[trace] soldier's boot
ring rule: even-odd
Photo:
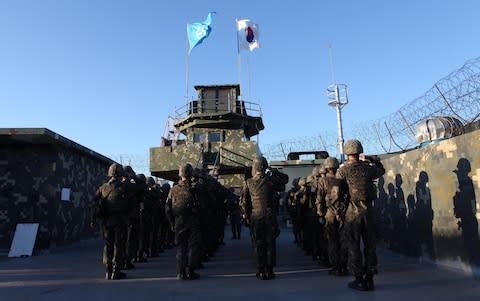
[[[110,280],[112,276],[113,271],[113,267],[112,264],[107,264],[106,267],[106,271],[105,278],[106,280]]]
[[[261,280],[265,280],[267,279],[265,271],[265,268],[261,267],[262,268],[257,268],[256,277]]]
[[[357,290],[362,291],[366,291],[367,289],[367,287],[364,280],[362,276],[356,276],[355,280],[351,282],[348,283],[348,287]]]
[[[340,268],[338,267],[335,267],[331,268],[328,272],[329,275],[333,275],[338,276],[339,272],[340,272]]]
[[[135,266],[129,261],[127,261],[124,266],[124,269],[127,270],[135,268]]]
[[[266,271],[266,279],[269,280],[274,279],[275,277],[275,275],[273,271],[273,267],[271,266],[267,266]]]
[[[177,280],[187,280],[187,274],[185,268],[184,268],[177,271]]]
[[[348,275],[348,271],[346,267],[341,265],[338,267],[338,271],[337,276],[346,276]]]
[[[194,270],[189,268],[187,271],[187,279],[190,280],[194,280],[200,278],[200,275],[199,274],[194,272]]]
[[[373,279],[373,275],[369,274],[367,274],[365,278],[365,282],[367,290],[371,291],[375,290],[374,282]]]
[[[122,272],[121,273],[120,266],[114,266],[113,268],[113,272],[111,278],[113,280],[123,279],[126,278],[126,274]]]

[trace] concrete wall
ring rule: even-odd
[[[89,226],[90,212],[90,202],[97,188],[105,178],[109,163],[98,159],[76,150],[53,144],[14,144],[10,145],[2,145],[0,149],[0,249],[9,249],[17,223],[40,223],[35,248],[47,248],[65,244],[81,239],[92,237],[94,234]],[[61,201],[61,188],[71,188],[70,201]]]
[[[378,198],[375,203],[379,240],[393,250],[411,256],[426,256],[440,263],[468,270],[474,267],[480,267],[480,249],[479,234],[480,204],[478,200],[480,187],[480,130],[432,144],[425,147],[389,157],[382,160],[387,173],[378,181]]]

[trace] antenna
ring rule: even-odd
[[[332,81],[333,86],[335,83],[335,70],[333,60],[332,47],[331,43],[328,44],[329,50],[330,65],[331,69]]]

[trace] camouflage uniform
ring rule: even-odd
[[[176,256],[177,262],[177,278],[180,280],[193,280],[200,276],[194,272],[195,266],[198,262],[198,244],[200,232],[199,217],[199,205],[195,197],[196,192],[192,187],[191,178],[194,170],[190,164],[180,167],[179,175],[181,179],[178,184],[171,189],[167,200],[166,213],[168,219],[175,233],[175,242],[177,246],[177,252]]]
[[[147,198],[147,187],[146,178],[144,174],[138,174],[136,178],[138,198],[140,199],[140,221],[138,231],[138,249],[136,261],[141,262],[147,262],[146,256],[149,246],[149,241],[151,229],[152,227],[151,222],[152,216],[151,218],[153,207],[152,200],[149,198]]]
[[[345,214],[348,204],[348,187],[344,181],[335,177],[335,173],[338,167],[338,161],[334,158],[330,157],[325,160],[325,164],[328,171],[325,177],[321,177],[318,182],[316,199],[317,211],[321,223],[325,224],[325,234],[328,241],[328,252],[329,262],[333,267],[330,273],[340,276],[346,274],[347,258],[347,246],[341,242],[341,236]]]
[[[150,220],[151,228],[148,244],[148,256],[153,257],[157,257],[159,250],[158,240],[159,230],[161,222],[161,215],[160,211],[161,201],[161,191],[159,187],[155,182],[155,180],[151,177],[147,177],[147,183],[146,198],[151,206],[151,222]]]
[[[297,209],[297,203],[295,197],[296,192],[298,191],[300,187],[299,188],[298,181],[299,183],[299,178],[295,178],[292,183],[292,187],[287,193],[287,205],[288,211],[292,224],[293,228],[294,240],[295,243],[300,243],[301,239],[301,235],[298,218]]]
[[[139,190],[139,186],[136,181],[136,175],[131,166],[123,166],[124,174],[123,181],[127,187],[127,198],[131,208],[128,214],[128,222],[126,238],[126,252],[125,269],[129,269],[134,268],[131,260],[136,260],[138,249],[139,236],[140,214],[140,210],[141,194]]]
[[[127,194],[126,185],[122,182],[121,177],[123,174],[123,169],[121,165],[115,163],[110,166],[109,171],[110,180],[99,187],[94,198],[93,203],[98,205],[98,217],[102,219],[104,241],[103,258],[103,262],[106,266],[106,279],[117,279],[124,278],[125,274],[120,272],[124,262],[125,240],[126,231],[128,220],[128,213],[130,209],[129,203],[126,194]]]
[[[227,209],[230,219],[231,228],[232,232],[232,239],[240,239],[241,231],[241,224],[239,202],[238,196],[234,194],[233,189],[233,187],[230,191],[231,193],[228,199],[227,200]]]
[[[349,156],[349,160],[338,169],[336,177],[346,181],[348,185],[350,201],[347,210],[345,220],[345,234],[349,243],[348,254],[349,268],[356,278],[354,282],[349,283],[349,287],[360,290],[373,290],[373,275],[377,273],[377,263],[375,233],[374,220],[374,211],[372,207],[372,201],[376,198],[373,181],[381,176],[386,172],[379,160],[372,157],[367,161],[359,161],[359,154],[363,153],[363,148],[358,140],[350,140],[345,143],[345,153]],[[364,246],[365,270],[362,262],[362,255],[360,247],[360,241],[362,238]],[[362,278],[366,272],[366,283]]]
[[[275,241],[278,234],[278,226],[276,217],[277,211],[274,196],[275,191],[283,191],[288,180],[288,176],[275,170],[268,174],[264,174],[268,164],[265,158],[259,157],[255,159],[252,170],[253,177],[247,180],[242,190],[241,205],[251,228],[252,240],[254,243],[254,252],[256,257],[257,271],[257,276],[263,279],[274,279],[273,268],[276,262],[276,252]]]

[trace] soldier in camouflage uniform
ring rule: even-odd
[[[276,218],[277,210],[273,194],[277,191],[283,191],[288,180],[288,176],[274,169],[267,174],[266,172],[268,164],[264,157],[258,157],[253,161],[252,172],[252,177],[246,181],[242,190],[241,201],[240,205],[246,215],[246,219],[250,226],[257,267],[257,277],[263,280],[272,279],[274,278],[273,268],[276,261],[276,253],[275,240],[277,235],[278,227]]]
[[[131,209],[128,214],[128,220],[126,250],[125,266],[123,267],[126,269],[131,269],[135,267],[132,263],[132,260],[136,260],[138,249],[139,234],[140,216],[140,206],[141,196],[139,190],[139,186],[136,181],[136,175],[131,166],[123,166],[124,175],[123,176],[123,181],[127,187],[127,198]]]
[[[348,156],[348,160],[338,169],[336,177],[346,181],[348,185],[350,201],[346,213],[344,229],[347,238],[349,242],[348,255],[349,267],[351,271],[355,276],[355,280],[349,283],[350,288],[363,291],[368,290],[374,290],[373,275],[377,273],[377,263],[375,233],[374,222],[374,212],[372,206],[372,201],[376,198],[373,181],[381,176],[386,172],[378,157],[365,157],[365,160],[360,160],[360,154],[364,152],[361,143],[357,140],[348,140],[345,144],[344,150]],[[360,240],[364,243],[365,271],[362,262],[362,253],[360,247]]]
[[[339,164],[338,159],[329,156],[324,162],[324,166],[326,170],[326,176],[319,179],[317,193],[316,197],[317,213],[319,217],[320,223],[325,225],[325,234],[328,241],[328,249],[329,263],[333,266],[329,273],[333,275],[342,276],[347,274],[347,246],[341,242],[341,233],[345,218],[345,214],[348,204],[348,188],[345,181],[335,177]]]
[[[196,192],[192,186],[191,179],[193,175],[193,168],[189,163],[179,168],[179,183],[170,190],[170,194],[167,200],[166,214],[171,226],[175,233],[175,242],[177,246],[177,252],[176,256],[177,262],[177,279],[182,280],[193,280],[200,277],[194,270],[197,262],[198,251],[197,249],[200,232],[199,231],[199,205],[195,197]]]
[[[159,186],[155,182],[154,177],[148,177],[147,182],[146,199],[148,199],[151,206],[151,223],[151,230],[149,234],[148,252],[148,256],[153,257],[158,257],[159,250],[158,239],[159,231],[161,220],[160,210],[161,202],[161,191]]]
[[[131,208],[127,198],[127,187],[122,180],[123,172],[123,167],[115,163],[109,167],[108,174],[110,179],[99,187],[92,202],[98,207],[97,216],[102,220],[104,241],[103,258],[103,262],[106,266],[106,274],[105,279],[110,280],[121,279],[127,276],[120,271],[124,263],[125,239],[128,220],[128,214]]]
[[[135,261],[140,263],[147,262],[146,257],[149,245],[149,239],[152,226],[151,225],[152,204],[150,199],[146,197],[147,187],[146,178],[144,174],[137,174],[136,178],[138,199],[140,199],[140,221],[138,235],[139,239],[138,244],[138,249],[137,256]]]
[[[160,186],[161,196],[159,209],[160,225],[159,231],[158,242],[159,253],[165,252],[164,251],[165,246],[166,248],[166,241],[167,231],[170,231],[170,228],[168,220],[165,215],[165,211],[166,201],[168,197],[170,189],[170,184],[166,183]]]
[[[298,184],[300,178],[295,178],[292,182],[292,187],[287,193],[287,208],[292,223],[294,238],[294,243],[300,243],[301,241],[301,235],[297,213],[297,203],[295,197],[296,192],[298,191],[300,187]]]

